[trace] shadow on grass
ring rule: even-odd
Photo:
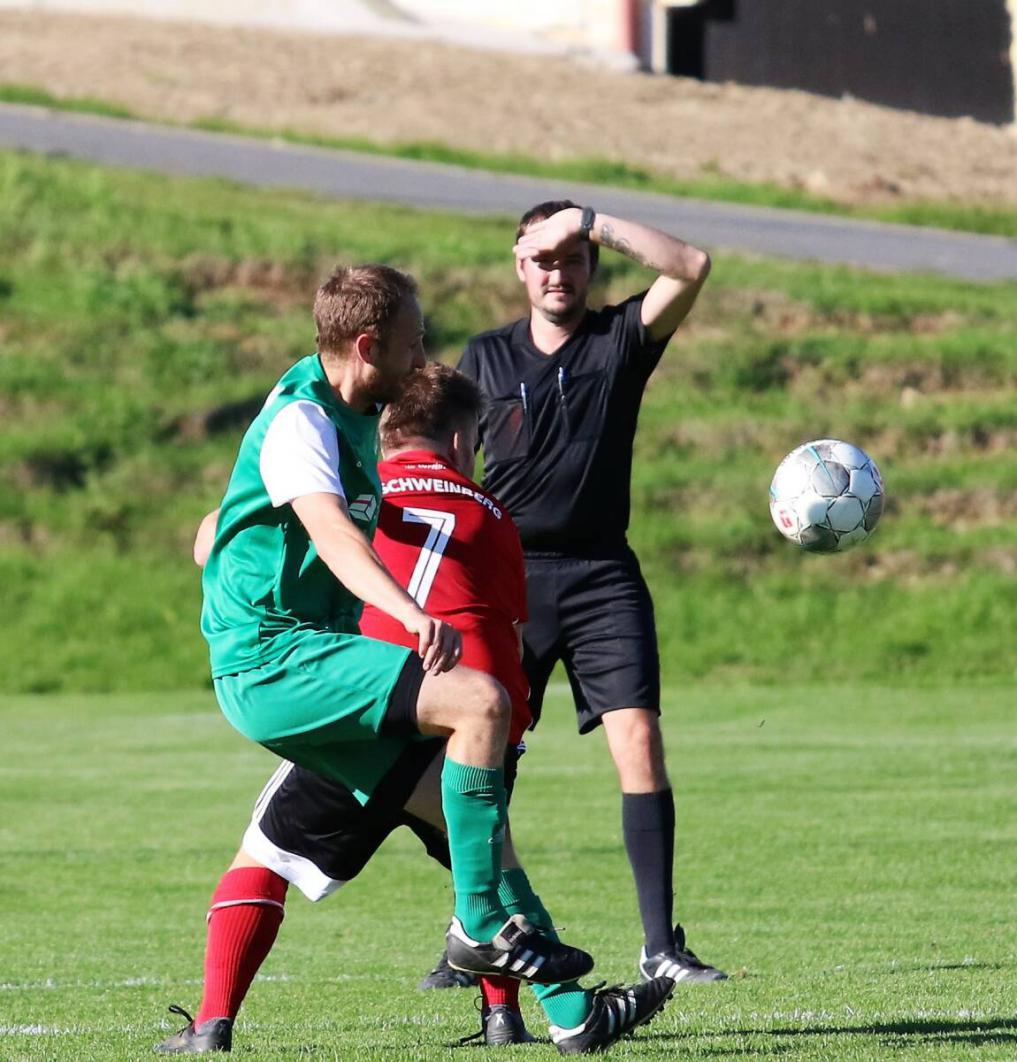
[[[922,972],[972,970],[973,971],[1010,969],[1013,964],[1003,963],[969,962],[964,961],[960,962],[946,962],[923,965],[916,965],[906,970],[902,968],[896,972],[904,973],[918,971]]]
[[[743,1029],[682,1034],[657,1033],[639,1034],[639,1039],[661,1043],[668,1041],[683,1041],[687,1044],[701,1039],[753,1038],[758,1042],[763,1036],[775,1040],[782,1038],[852,1036],[878,1038],[883,1046],[905,1050],[921,1045],[962,1045],[975,1047],[1001,1045],[1010,1045],[1017,1049],[1017,1019],[997,1019],[982,1022],[938,1020],[907,1020],[851,1026],[836,1026],[820,1025],[797,1028]],[[758,1047],[762,1054],[783,1054],[794,1049],[793,1044],[774,1042]],[[711,1047],[701,1052],[708,1055],[739,1055],[744,1053],[744,1047]]]

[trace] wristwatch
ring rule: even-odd
[[[578,236],[582,240],[589,241],[591,233],[596,217],[596,211],[591,207],[587,206],[582,208],[581,217]]]

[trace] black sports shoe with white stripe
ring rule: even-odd
[[[674,947],[647,957],[645,947],[640,951],[639,966],[640,976],[645,980],[661,976],[666,976],[676,983],[683,982],[704,983],[727,979],[727,974],[717,968],[703,962],[686,945],[685,934],[681,925],[676,925],[674,931]]]
[[[448,962],[452,968],[479,976],[504,976],[538,984],[554,984],[574,980],[590,972],[595,962],[588,953],[553,940],[543,935],[519,913],[509,918],[490,942],[475,941],[466,934],[459,919],[453,918],[446,938]]]
[[[155,1046],[154,1051],[158,1053],[195,1053],[230,1052],[232,1047],[232,1033],[233,1021],[228,1018],[216,1018],[203,1022],[200,1026],[196,1026],[191,1016],[182,1008],[176,1005],[171,1005],[168,1010],[185,1018],[188,1023],[182,1030]]]
[[[594,1053],[603,1051],[636,1028],[652,1019],[662,1008],[674,990],[675,984],[670,978],[660,977],[627,987],[619,986],[598,989],[595,993],[591,1013],[583,1024],[573,1029],[565,1029],[552,1025],[550,1029],[551,1038],[561,1054],[575,1054]]]

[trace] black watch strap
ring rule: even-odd
[[[596,217],[596,211],[591,207],[587,206],[582,208],[579,230],[579,239],[589,242],[591,233]]]

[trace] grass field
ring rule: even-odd
[[[679,907],[696,949],[734,974],[727,984],[681,989],[660,1018],[614,1054],[645,1059],[753,1057],[791,1060],[1012,1059],[1017,1049],[1017,932],[1013,918],[1014,772],[1017,765],[1012,690],[941,686],[917,691],[843,685],[782,688],[669,689],[665,717],[671,769],[679,791]],[[0,777],[3,935],[0,950],[0,1059],[83,1060],[139,1059],[179,1021],[164,1010],[173,1001],[191,1008],[199,999],[205,906],[274,760],[228,729],[208,693],[8,697],[0,700],[5,752]],[[418,993],[413,985],[437,954],[451,896],[443,873],[400,830],[360,879],[315,909],[294,892],[278,946],[255,984],[237,1031],[239,1057],[341,1059],[446,1058],[449,1043],[474,1030],[473,992]],[[619,805],[603,740],[576,738],[562,690],[556,692],[525,759],[514,810],[517,842],[542,895],[569,939],[596,952],[598,978],[630,979],[639,942],[634,897],[620,840]],[[510,1050],[511,1057],[555,1058],[546,1044]],[[538,1033],[544,1029],[529,997],[527,1018]]]
[[[668,693],[665,722],[679,805],[681,911],[696,949],[735,974],[728,984],[682,991],[661,1018],[617,1055],[644,1058],[787,1057],[806,1060],[1013,1058],[1017,1044],[1014,906],[1013,572],[1017,571],[1017,289],[721,255],[692,319],[654,377],[640,418],[631,534],[655,595]],[[164,1007],[198,1002],[204,907],[273,761],[227,729],[202,684],[208,664],[196,628],[198,581],[186,554],[197,518],[217,502],[245,423],[285,365],[310,350],[309,292],[336,259],[389,260],[420,275],[432,352],[453,359],[468,335],[523,311],[508,259],[512,222],[337,203],[0,152],[0,669],[2,928],[0,939],[0,1059],[140,1059],[177,1022]],[[237,1034],[240,1057],[433,1058],[475,1027],[471,993],[419,995],[413,985],[437,954],[450,899],[445,876],[398,835],[363,877],[316,911],[295,895],[279,945],[254,990]],[[600,738],[575,739],[560,691],[528,754],[516,805],[516,836],[540,890],[572,940],[596,952],[599,978],[631,978],[640,939],[611,768]],[[799,441],[834,434],[862,443],[881,461],[892,503],[875,539],[847,557],[803,557],[776,536],[766,511],[766,485],[777,459]],[[607,255],[596,298],[621,298],[646,280],[636,269]]]
[[[431,352],[454,360],[469,335],[523,313],[524,304],[509,262],[512,221],[321,201],[289,192],[261,192],[213,181],[183,180],[0,152],[0,579],[8,606],[0,615],[0,692],[42,692],[196,688],[207,679],[206,653],[196,633],[199,582],[187,556],[196,523],[221,497],[240,435],[281,372],[313,345],[310,293],[336,260],[388,260],[420,276]],[[809,682],[820,672],[832,681],[1007,682],[1017,675],[1012,648],[1014,597],[999,590],[1017,572],[1017,285],[982,285],[719,254],[702,297],[651,381],[639,423],[631,532],[656,597],[665,673],[671,681]],[[829,558],[805,557],[777,537],[767,513],[767,484],[780,457],[801,441],[829,435],[853,440],[876,456],[888,483],[889,508],[875,539],[851,555]],[[605,255],[595,300],[621,299],[649,280],[618,255]]]
[[[655,596],[667,685],[665,728],[679,803],[679,908],[695,949],[734,974],[726,984],[681,990],[660,1019],[615,1054],[646,1059],[754,1057],[810,1060],[1012,1059],[1017,1052],[1017,934],[1013,893],[1016,743],[1013,706],[1017,490],[1017,288],[720,255],[695,313],[654,377],[640,418],[631,532]],[[310,350],[309,294],[335,260],[387,260],[420,275],[432,352],[452,360],[468,335],[523,312],[508,258],[512,221],[371,207],[0,152],[0,736],[0,913],[0,1060],[118,1060],[141,1057],[178,1022],[164,1008],[198,1003],[205,906],[274,760],[228,730],[205,689],[206,654],[195,629],[199,586],[187,549],[198,517],[218,501],[243,427],[283,367]],[[361,878],[315,910],[298,896],[237,1029],[240,1058],[433,1059],[476,1026],[472,992],[418,994],[413,985],[437,955],[451,897],[447,880],[408,834],[395,836]],[[596,952],[598,978],[631,979],[640,939],[613,775],[601,738],[576,739],[563,690],[556,690],[523,764],[514,834],[539,890],[571,940]],[[805,557],[777,538],[766,511],[766,486],[775,463],[793,444],[833,434],[862,443],[881,461],[892,503],[874,540],[846,557]],[[615,256],[606,256],[596,298],[623,297],[647,278]],[[553,1058],[548,1044],[508,1053]]]

